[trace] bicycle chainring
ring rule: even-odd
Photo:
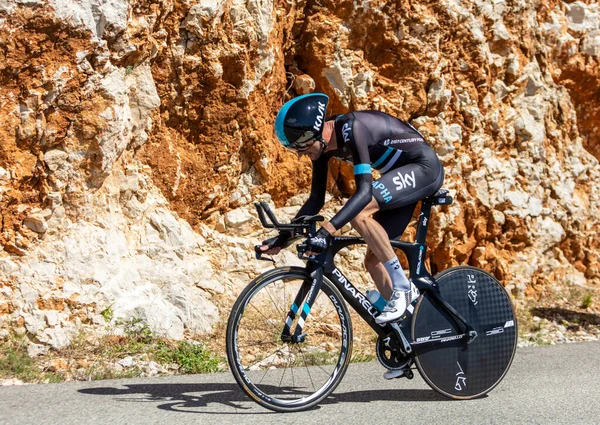
[[[376,350],[377,358],[382,365],[387,369],[392,370],[398,370],[407,368],[411,365],[413,360],[411,356],[405,356],[400,352],[389,347],[384,341],[381,337],[378,337],[376,344]]]

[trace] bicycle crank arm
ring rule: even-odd
[[[395,322],[390,324],[391,327],[397,339],[401,344],[401,349],[405,355],[409,354],[413,351],[411,345],[406,338],[400,328],[397,322]]]

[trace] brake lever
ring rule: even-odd
[[[307,244],[303,243],[296,246],[296,247],[298,254],[298,258],[303,260],[307,260],[310,259],[309,257],[304,255],[308,247]]]
[[[311,261],[316,261],[318,258],[320,254],[314,255],[312,256],[304,255],[308,248],[308,244],[299,244],[297,247],[298,254],[298,258],[302,260]]]

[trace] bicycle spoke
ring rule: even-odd
[[[324,372],[326,376],[330,376],[331,374],[331,372],[326,371],[321,365],[317,364],[316,366]]]
[[[324,316],[319,318],[319,321],[322,321],[331,315],[331,314],[336,313],[338,313],[334,310],[332,310]]]
[[[314,404],[328,395],[337,385],[344,374],[349,356],[341,339],[351,337],[351,332],[343,334],[339,331],[344,320],[343,315],[349,317],[347,309],[332,283],[327,281],[326,296],[317,293],[306,321],[303,332],[311,332],[310,339],[294,343],[282,340],[282,333],[289,316],[284,314],[307,288],[307,276],[304,272],[286,270],[260,280],[246,291],[238,303],[247,308],[234,310],[233,316],[238,330],[233,333],[228,328],[228,359],[232,370],[245,391],[264,406],[289,411]],[[297,315],[292,326],[292,332],[301,316]],[[230,335],[237,335],[237,340],[233,343]],[[304,309],[302,299],[299,306]],[[336,306],[343,306],[338,310]]]
[[[264,378],[270,369],[274,362],[276,357],[274,353],[273,356],[273,358],[269,366],[270,367],[267,367],[263,376],[259,382],[260,385],[264,379]]]
[[[309,332],[307,331],[311,329],[314,327],[321,325],[326,325],[329,323],[323,323],[324,319],[332,313],[334,313],[334,311],[332,311],[322,318],[316,318],[316,320],[312,320],[308,323],[304,329],[305,334]]]
[[[277,303],[275,302],[268,289],[265,286],[265,292],[266,290],[267,294],[273,303],[278,312],[283,316],[285,316],[285,315],[279,307]],[[285,283],[283,283],[284,285],[285,288]]]
[[[310,371],[307,364],[306,363],[306,359],[302,352],[301,354],[304,362],[304,364],[306,369],[310,380],[313,387],[313,391],[315,388],[314,383],[311,376]]]
[[[250,368],[253,366],[258,364],[258,365],[265,359],[269,358],[269,356],[276,354],[279,350],[280,352],[280,348],[277,348],[275,351],[265,356],[260,360],[245,367],[249,369]]]
[[[284,303],[287,303],[288,306],[289,304],[286,294],[286,286],[287,286],[283,280],[282,281],[283,285],[284,299]]]
[[[269,320],[257,307],[252,304],[250,304],[265,320],[268,324],[272,326],[273,328],[279,332],[283,331],[282,330],[282,329],[277,328],[274,324],[269,321]]]
[[[291,354],[288,358],[288,362],[286,362],[283,373],[282,374],[279,384],[279,388],[281,388],[281,384],[285,375],[289,361],[291,358]]]
[[[238,345],[238,348],[245,348],[257,346],[273,345],[277,345],[272,342],[250,342],[252,343],[248,343],[248,345]]]

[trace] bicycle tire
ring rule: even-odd
[[[257,403],[271,410],[279,412],[291,412],[309,409],[323,400],[333,392],[345,374],[351,357],[352,347],[352,327],[347,306],[337,288],[324,276],[322,288],[306,319],[303,330],[308,334],[305,343],[293,344],[282,341],[280,333],[286,321],[287,313],[298,291],[288,287],[288,282],[295,287],[311,280],[305,269],[297,267],[281,267],[267,272],[256,278],[243,290],[233,306],[228,322],[226,336],[226,351],[230,369],[240,387]],[[299,383],[300,379],[307,376],[312,387]],[[286,385],[292,377],[290,386],[282,386],[282,382],[287,377]],[[322,378],[324,384],[314,383]],[[264,349],[269,355],[257,352]],[[339,336],[339,344],[332,343]],[[304,306],[299,305],[299,312]]]
[[[477,332],[478,336],[467,345],[467,338],[452,340],[452,337],[463,333],[461,327],[443,310],[432,296],[426,293],[417,303],[411,329],[413,341],[417,342],[414,349],[416,365],[421,375],[430,387],[445,396],[455,399],[471,399],[481,397],[496,387],[506,374],[513,360],[518,338],[517,322],[509,295],[501,283],[486,271],[470,266],[460,266],[443,271],[436,278],[443,299],[456,309]],[[420,341],[430,342],[437,339],[451,342],[418,345]]]

